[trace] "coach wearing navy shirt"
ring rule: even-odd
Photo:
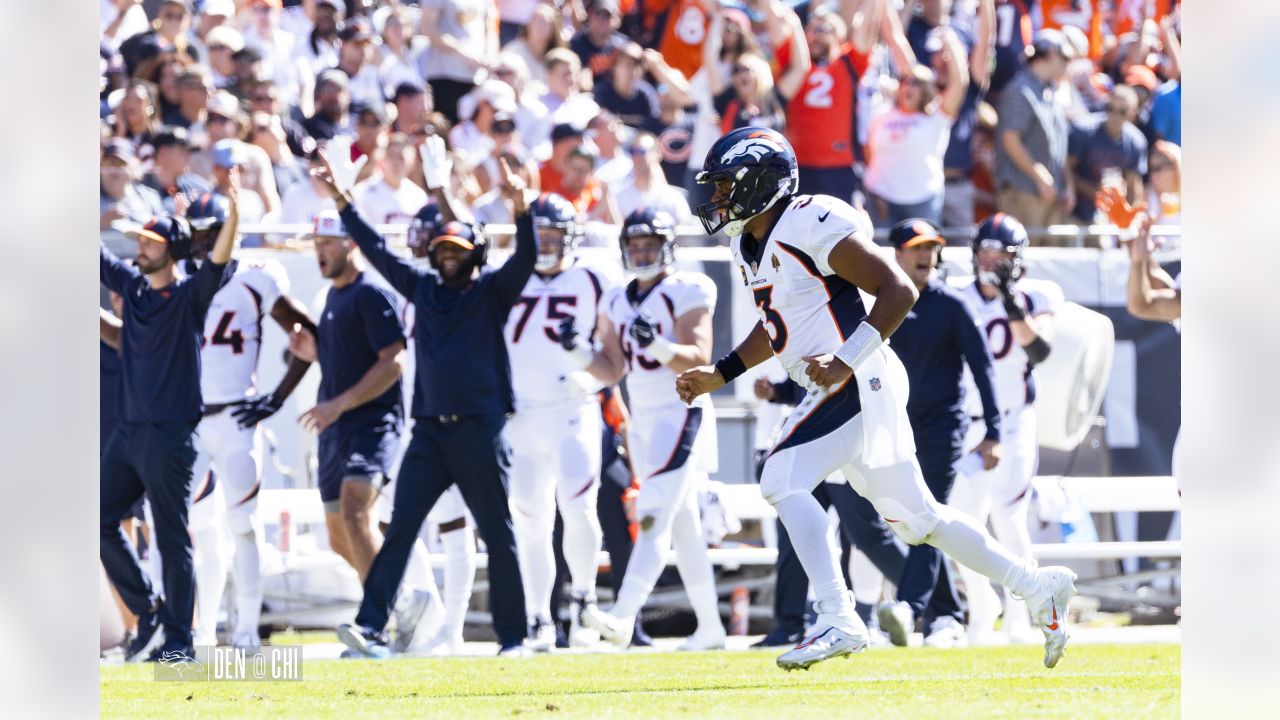
[[[395,302],[388,291],[372,283],[355,261],[356,250],[336,212],[327,209],[317,216],[313,238],[321,275],[332,282],[314,335],[296,326],[290,337],[290,352],[305,360],[318,361],[321,373],[316,405],[302,414],[300,421],[304,428],[318,433],[318,483],[331,545],[364,579],[380,545],[372,525],[371,511],[398,447],[403,418],[401,382],[405,337]]]
[[[139,250],[133,265],[126,264],[100,244],[100,282],[123,297],[123,314],[119,337],[124,391],[122,420],[102,453],[100,471],[100,556],[106,572],[128,609],[138,616],[138,633],[125,654],[128,661],[147,659],[169,650],[192,654],[192,622],[194,606],[193,546],[188,531],[188,510],[196,452],[193,435],[201,416],[200,349],[206,314],[214,295],[225,282],[237,225],[234,198],[231,212],[206,261],[190,276],[178,276],[174,262],[189,256],[191,233],[185,219],[168,215],[152,220],[135,233]],[[154,519],[153,538],[163,564],[164,603],[142,568],[119,522],[145,492],[150,501]]]
[[[907,409],[925,482],[938,501],[946,503],[956,476],[955,465],[965,449],[962,443],[970,421],[963,407],[962,377],[963,363],[968,363],[981,399],[988,433],[975,450],[981,455],[988,470],[999,461],[999,411],[995,401],[993,359],[985,338],[961,296],[934,275],[944,241],[934,227],[922,219],[908,219],[893,227],[889,237],[898,263],[917,286],[920,297],[892,337],[892,345],[907,370],[911,390]],[[925,544],[910,548],[895,603],[882,609],[880,624],[896,645],[905,645],[915,621],[927,609],[936,616],[926,630],[927,644],[948,647],[963,635],[962,615],[953,585],[939,551]]]
[[[504,655],[521,654],[527,631],[523,594],[506,488],[510,457],[503,431],[507,415],[515,410],[510,369],[503,329],[511,309],[532,274],[538,248],[523,183],[503,161],[499,180],[504,196],[514,204],[517,230],[514,255],[496,271],[484,265],[485,240],[473,226],[452,220],[441,225],[429,245],[430,271],[394,253],[353,207],[346,187],[338,187],[328,158],[317,174],[338,206],[344,224],[367,259],[415,308],[416,373],[412,412],[416,423],[398,475],[391,522],[383,545],[370,570],[355,625],[340,626],[338,635],[354,650],[373,657],[386,652],[380,642],[412,545],[429,510],[448,487],[457,484],[488,550],[494,628]],[[344,175],[352,175],[342,159]]]

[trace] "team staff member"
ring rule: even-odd
[[[964,299],[934,274],[945,242],[933,225],[919,218],[905,220],[892,227],[889,238],[898,264],[919,290],[919,298],[893,337],[893,346],[905,366],[912,391],[908,397],[907,410],[925,483],[937,501],[946,504],[956,477],[956,465],[965,449],[963,445],[969,422],[961,391],[964,362],[968,364],[981,399],[987,433],[974,450],[981,456],[985,470],[995,467],[1000,457],[1000,411],[995,399],[993,357],[984,336]],[[898,587],[897,602],[882,608],[881,625],[895,645],[906,646],[916,618],[929,613],[925,643],[934,647],[950,647],[963,638],[963,613],[941,552],[930,545],[911,546]]]
[[[400,467],[390,526],[385,541],[365,580],[363,601],[354,624],[339,626],[339,637],[353,649],[370,657],[387,654],[380,639],[412,546],[426,515],[446,489],[457,484],[488,549],[492,612],[501,655],[523,655],[527,629],[523,589],[506,489],[511,454],[502,432],[514,402],[504,329],[510,311],[532,274],[538,249],[523,181],[502,161],[500,185],[503,195],[513,203],[517,229],[515,253],[496,271],[484,266],[486,241],[474,227],[453,220],[442,225],[428,247],[433,273],[395,254],[350,204],[349,185],[335,182],[332,157],[315,174],[338,206],[343,222],[368,260],[415,308],[414,334],[416,363],[412,437]],[[350,177],[349,161],[341,157],[341,172]]]
[[[129,610],[138,616],[137,633],[126,652],[126,661],[148,660],[153,652],[180,651],[193,656],[194,567],[192,542],[188,530],[188,510],[196,451],[193,432],[201,418],[200,341],[211,300],[224,283],[239,220],[235,204],[239,178],[233,175],[230,213],[205,263],[190,277],[175,273],[175,263],[190,254],[191,230],[185,219],[170,214],[153,219],[136,232],[139,250],[133,265],[125,263],[100,244],[100,277],[103,284],[124,298],[120,345],[124,393],[123,421],[108,441],[100,464],[100,556],[105,570]],[[153,538],[162,556],[164,603],[144,572],[119,522],[144,493],[150,498],[154,516]]]

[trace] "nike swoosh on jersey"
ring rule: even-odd
[[[831,211],[829,209],[827,212],[821,215],[820,214],[818,218],[820,222],[825,222],[825,221],[829,216]]]

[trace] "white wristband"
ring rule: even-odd
[[[880,332],[864,320],[849,338],[835,351],[834,356],[839,359],[855,372],[861,364],[882,346],[883,342]]]
[[[590,346],[578,338],[573,349],[567,351],[570,356],[577,364],[580,368],[585,370],[594,360],[594,351]]]
[[[669,341],[662,337],[655,337],[648,347],[643,349],[664,365],[668,365],[675,356],[676,352],[673,345]]]

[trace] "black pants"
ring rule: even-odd
[[[956,591],[942,552],[929,545],[921,544],[910,548],[898,588],[897,599],[909,603],[916,617],[923,617],[927,623],[938,617],[950,616],[962,623],[964,619]],[[946,503],[956,478],[956,462],[960,459],[964,432],[960,431],[916,436],[917,454],[926,485],[939,503]]]
[[[197,422],[147,423],[124,423],[120,425],[108,441],[100,459],[100,557],[108,577],[131,612],[140,615],[152,609],[160,598],[119,523],[145,492],[151,503],[154,523],[152,540],[161,557],[165,602],[160,617],[165,633],[165,648],[186,650],[192,647],[192,621],[195,601],[193,547],[188,528],[188,511],[196,452],[194,437]]]
[[[857,494],[849,485],[820,482],[813,493],[825,510],[834,506],[839,517],[842,534],[852,547],[862,551],[885,576],[892,579],[901,577],[907,555],[895,541],[891,531],[868,500]],[[798,633],[804,630],[804,613],[809,584],[809,580],[794,550],[781,520],[777,522],[778,538],[777,580],[774,611],[776,628],[789,633]]]
[[[429,510],[449,487],[456,483],[475,521],[488,552],[489,597],[495,632],[502,647],[520,643],[527,635],[523,587],[517,557],[507,493],[510,453],[503,431],[506,420],[503,415],[463,416],[455,422],[443,423],[435,419],[417,419],[399,472],[391,519],[381,549],[373,561],[364,584],[364,596],[355,622],[378,631],[386,626],[413,545]]]
[[[428,81],[432,94],[434,109],[444,115],[453,126],[459,122],[458,109],[458,103],[460,99],[474,88],[475,84],[470,82],[443,78],[436,78]]]

